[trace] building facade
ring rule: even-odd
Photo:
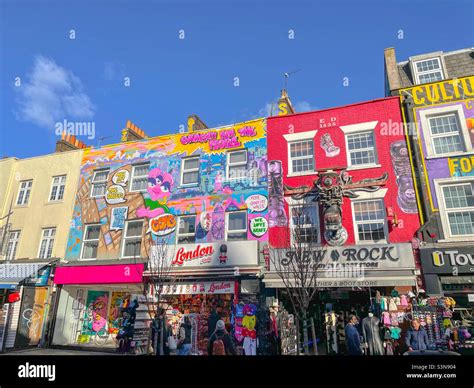
[[[1,220],[0,304],[3,308],[1,312],[2,316],[0,342],[2,350],[21,347],[35,346],[45,339],[49,313],[48,308],[54,300],[50,277],[51,263],[64,258],[78,179],[84,144],[71,137],[65,137],[61,141],[70,144],[70,152],[58,152],[53,154],[25,159],[7,158],[0,161],[0,179],[2,183],[0,192]]]
[[[170,321],[181,316],[218,306],[226,323],[230,323],[231,307],[246,294],[255,296],[258,291],[258,277],[261,271],[261,244],[268,239],[268,213],[266,160],[267,146],[265,120],[257,120],[209,130],[197,117],[191,117],[188,132],[136,141],[128,141],[115,145],[86,150],[81,162],[80,177],[66,252],[66,262],[56,269],[55,283],[62,286],[58,314],[64,320],[56,323],[53,344],[60,345],[115,347],[113,337],[118,331],[118,309],[135,298],[146,305],[146,297],[153,293],[153,283],[159,275],[158,268],[164,259],[169,281],[160,292],[170,301],[167,311]],[[150,317],[144,306],[137,316],[134,340],[140,331],[146,336]],[[136,340],[138,352],[147,352],[145,341]]]
[[[320,300],[331,300],[335,312],[338,298],[349,298],[353,308],[359,303],[366,306],[370,304],[377,290],[386,295],[395,289],[401,292],[415,290],[419,282],[419,267],[415,233],[420,225],[407,146],[402,132],[391,131],[392,127],[400,127],[402,120],[398,98],[387,98],[332,109],[296,114],[271,117],[267,119],[268,143],[270,249],[272,253],[285,252],[273,256],[264,278],[266,287],[281,290],[287,287],[278,272],[300,253],[314,262],[318,274],[316,279]],[[296,233],[300,239],[295,243]],[[343,300],[338,308],[343,309]]]
[[[385,57],[387,93],[400,96],[406,128],[407,137],[410,144],[410,155],[416,169],[416,187],[419,200],[422,223],[419,234],[423,242],[420,248],[427,293],[434,295],[454,296],[460,305],[469,305],[468,295],[474,293],[474,197],[473,162],[474,148],[474,48],[445,53],[440,52],[411,57],[408,61],[397,63],[393,49],[386,49]]]

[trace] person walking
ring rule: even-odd
[[[235,347],[232,339],[230,335],[226,330],[224,321],[218,320],[216,324],[216,328],[214,332],[211,336],[209,340],[208,349],[208,355],[236,355]]]
[[[349,321],[345,328],[345,335],[347,351],[347,355],[362,355],[360,337],[359,332],[356,326],[358,322],[357,317],[351,314],[349,317]]]
[[[422,351],[427,350],[429,345],[429,341],[427,333],[424,328],[421,327],[420,321],[416,318],[412,320],[411,327],[408,331],[405,338],[405,343],[408,348],[408,352],[417,351]]]
[[[189,355],[191,350],[191,334],[192,328],[190,320],[188,316],[184,316],[184,321],[182,324],[180,328],[179,336],[178,355],[182,356]]]

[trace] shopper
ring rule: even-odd
[[[181,324],[179,336],[178,355],[189,355],[191,350],[191,332],[192,328],[189,317],[185,315],[184,320],[185,321]]]
[[[359,332],[356,326],[358,322],[357,317],[351,314],[349,317],[349,321],[345,328],[345,332],[347,352],[348,355],[362,355],[360,337]]]
[[[216,328],[214,332],[209,339],[208,350],[208,355],[236,355],[236,351],[231,337],[226,330],[224,321],[218,320],[216,324]]]
[[[408,348],[408,352],[415,351],[423,351],[428,349],[429,341],[427,333],[421,326],[419,320],[415,318],[412,320],[411,327],[407,333],[405,338],[405,342]]]
[[[221,317],[220,316],[217,312],[215,307],[214,305],[208,319],[208,338],[210,338],[214,332],[215,330],[217,321],[219,321]]]

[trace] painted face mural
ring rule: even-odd
[[[280,226],[286,226],[288,219],[285,211],[282,171],[281,161],[275,161],[273,160],[268,162],[269,199],[268,209],[269,213],[268,217],[269,227]]]
[[[173,185],[173,178],[171,174],[164,172],[157,168],[155,168],[149,171],[148,178],[147,191],[148,191],[150,198],[145,200],[145,207],[139,208],[136,213],[140,217],[154,218],[164,213],[165,212],[170,212],[165,204],[167,199],[170,195]]]
[[[108,292],[102,291],[88,291],[87,305],[88,307],[85,313],[83,330],[82,334],[91,335],[99,333],[105,333],[107,321],[107,313],[108,303],[109,297]]]

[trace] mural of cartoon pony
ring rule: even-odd
[[[150,198],[145,198],[145,207],[138,208],[136,213],[138,217],[154,218],[164,213],[170,213],[169,209],[166,205],[166,201],[169,196],[174,184],[173,178],[171,174],[162,171],[158,168],[154,168],[148,172],[148,181],[147,190]]]

